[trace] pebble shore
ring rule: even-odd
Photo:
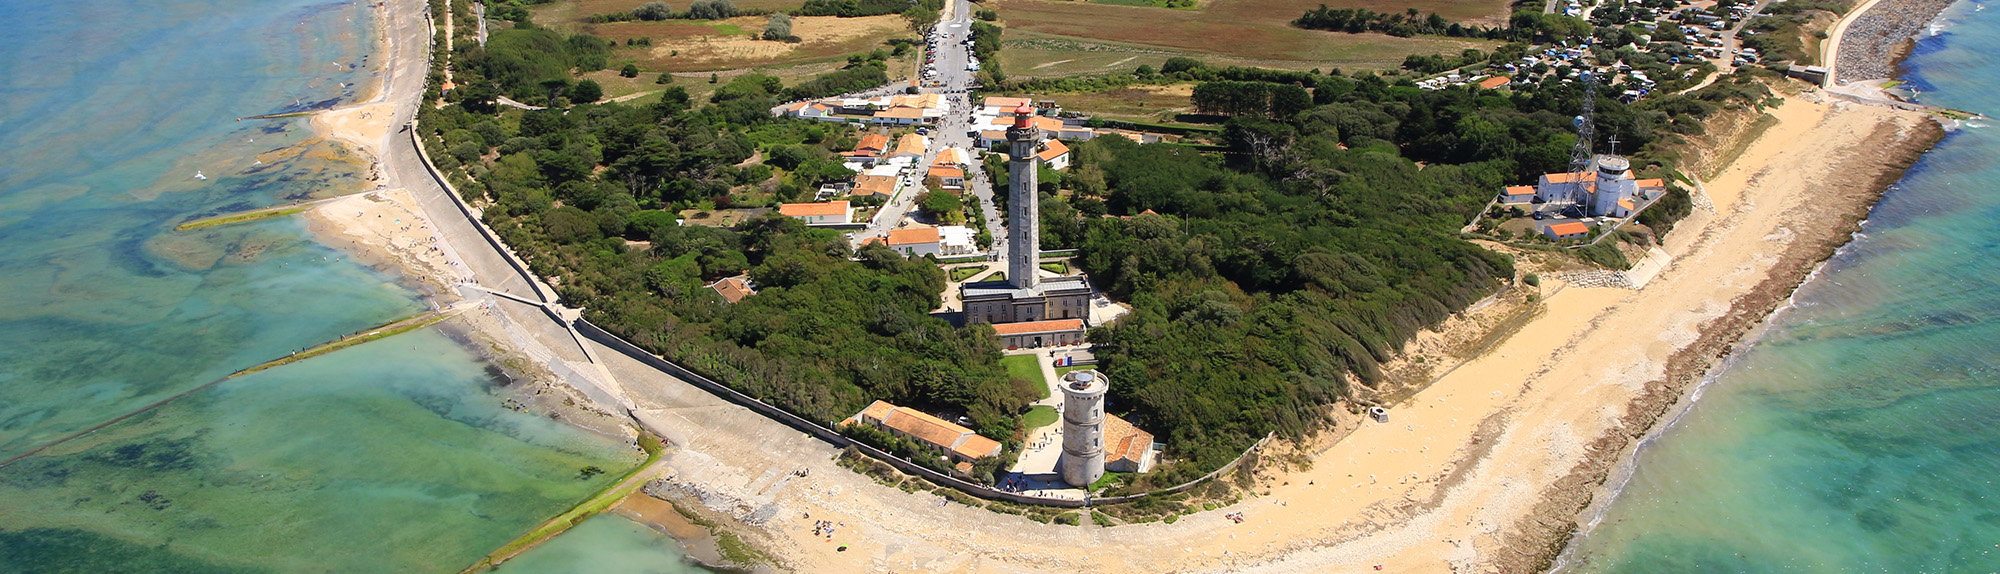
[[[1927,27],[1954,0],[1882,0],[1854,20],[1842,36],[1837,58],[1838,81],[1843,84],[1852,82],[1893,78],[1897,64],[1907,52],[1903,47],[1905,42],[1925,32]]]

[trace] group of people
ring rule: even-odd
[[[832,521],[823,520],[819,520],[814,523],[813,533],[817,537],[824,537],[830,542],[838,526],[844,526],[844,523],[836,523]]]
[[[1225,518],[1231,520],[1235,523],[1240,524],[1244,519],[1243,514],[1241,511],[1225,514]]]

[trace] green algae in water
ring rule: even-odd
[[[78,531],[159,552],[155,558],[230,568],[357,572],[454,571],[614,481],[615,472],[579,480],[580,467],[629,468],[644,457],[637,449],[556,422],[503,409],[483,364],[441,335],[427,329],[237,379],[0,470],[0,523],[18,535],[69,536]],[[68,563],[61,555],[16,554],[22,560],[57,560],[56,564],[0,562],[29,570]]]

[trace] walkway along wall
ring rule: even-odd
[[[407,126],[411,141],[426,171],[445,192],[446,196],[471,223],[485,241],[526,281],[536,297],[544,303],[556,302],[557,297],[545,287],[513,251],[509,249],[473,211],[456,189],[435,166],[428,154],[419,135],[419,122],[412,120]]]

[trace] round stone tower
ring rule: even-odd
[[[1108,388],[1108,379],[1095,370],[1072,371],[1062,377],[1061,388],[1065,396],[1063,419],[1063,452],[1059,466],[1061,476],[1066,483],[1079,488],[1087,487],[1103,476],[1105,463],[1103,439],[1103,425],[1104,421],[1103,400]]]

